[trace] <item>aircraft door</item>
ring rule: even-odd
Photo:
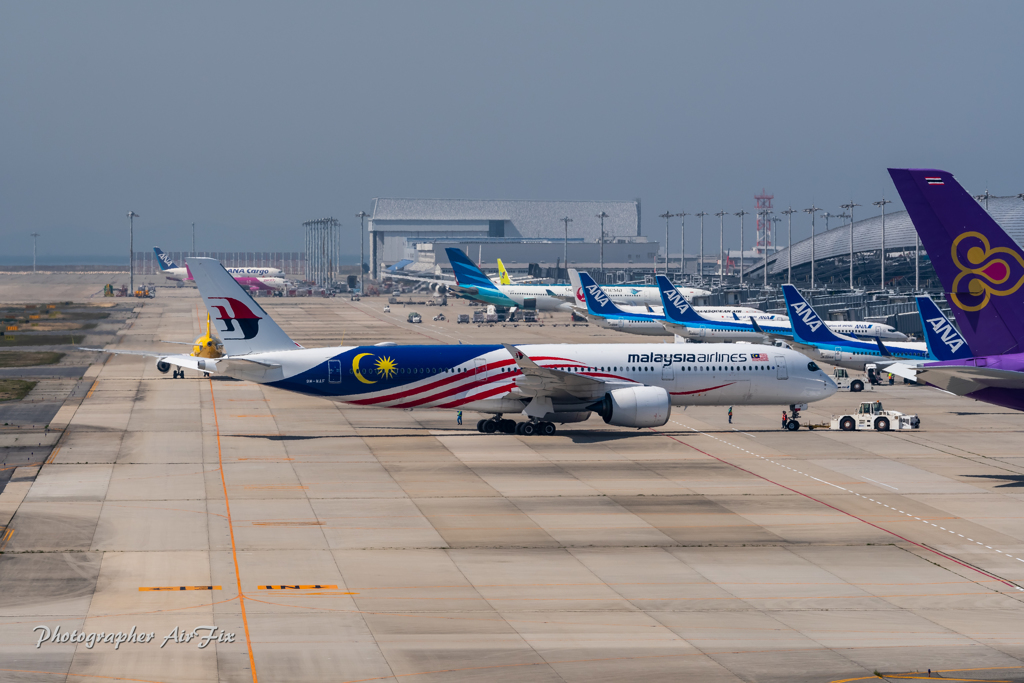
[[[328,360],[327,364],[328,366],[328,383],[339,383],[342,381],[341,360]]]
[[[777,368],[777,379],[782,380],[788,379],[788,369],[786,363],[785,357],[781,356],[776,356],[775,360]]]
[[[485,365],[484,361],[480,359],[476,359],[474,362],[474,375],[482,377],[485,373]]]
[[[670,382],[674,380],[674,370],[672,366],[668,365],[663,367],[662,374],[662,380]]]

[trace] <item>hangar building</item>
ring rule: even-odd
[[[646,240],[641,231],[640,200],[571,201],[487,200],[375,198],[369,222],[370,244],[369,264],[374,277],[378,277],[382,267],[407,260],[422,270],[449,265],[444,254],[435,255],[433,246],[458,246],[475,260],[483,256],[492,261],[499,257],[509,264],[520,261],[553,264],[562,260],[565,238],[564,216],[573,220],[568,224],[569,262],[595,257],[600,248],[601,224],[598,213],[608,214],[604,221],[606,263],[624,262],[651,263],[660,245]]]

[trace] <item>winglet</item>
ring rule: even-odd
[[[502,343],[502,345],[509,353],[520,368],[536,369],[540,367],[522,351],[512,344]]]
[[[881,338],[876,336],[874,338],[877,344],[880,354],[884,357],[888,358],[892,357],[892,355],[885,346],[882,341]]]

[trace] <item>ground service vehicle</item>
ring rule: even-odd
[[[457,318],[457,323],[460,324],[464,323],[468,324],[470,321],[470,316],[467,314],[459,314]]]
[[[865,386],[865,380],[859,377],[851,376],[850,372],[847,368],[835,367],[833,371],[833,379],[840,390],[848,390],[856,393],[864,390]]]
[[[412,323],[414,324],[422,322],[422,317],[417,312],[413,312],[408,314],[407,321],[408,323]]]
[[[383,308],[383,312],[388,313],[390,313],[391,312],[390,307],[390,305],[385,305]]]
[[[833,430],[852,431],[873,429],[880,431],[917,429],[920,425],[920,421],[917,415],[910,415],[890,410],[885,410],[880,401],[867,401],[861,403],[856,413],[833,415],[829,427]]]

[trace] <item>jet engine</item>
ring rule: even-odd
[[[160,373],[165,374],[170,370],[171,366],[170,364],[166,362],[162,359],[158,359],[156,363],[156,368]]]
[[[663,425],[668,421],[671,410],[671,401],[668,392],[662,387],[645,386],[616,389],[606,394],[603,399],[588,408],[599,414],[607,424],[629,427],[657,427]]]

